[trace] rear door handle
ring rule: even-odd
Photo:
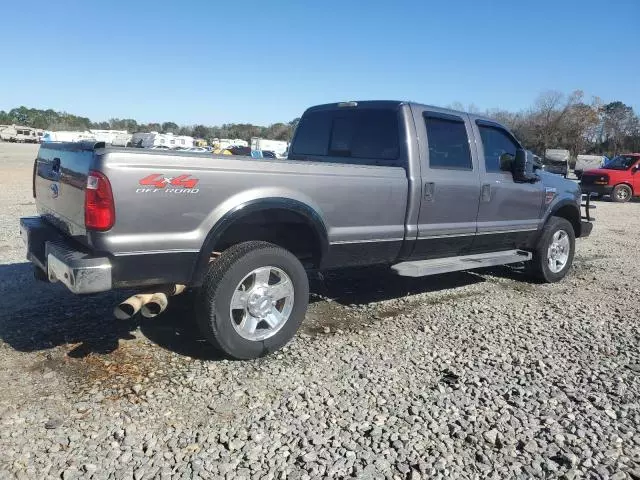
[[[488,184],[483,184],[481,190],[481,201],[484,202],[490,202],[491,200],[491,185],[487,183]]]
[[[434,198],[435,188],[435,183],[433,182],[426,182],[424,186],[424,197],[425,201],[433,202]]]

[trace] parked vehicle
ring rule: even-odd
[[[140,311],[149,318],[163,311],[170,296],[187,288],[195,290],[195,308],[198,324],[211,343],[233,358],[254,358],[277,350],[292,338],[305,316],[309,295],[308,272],[356,266],[387,265],[398,275],[412,277],[498,265],[524,262],[528,272],[547,283],[561,280],[571,268],[576,238],[590,235],[589,206],[581,217],[581,195],[578,184],[535,168],[531,156],[503,125],[476,115],[412,103],[385,101],[366,101],[323,105],[308,109],[299,121],[287,160],[216,156],[147,150],[107,148],[104,144],[46,144],[41,147],[34,168],[34,190],[39,216],[21,218],[21,232],[39,279],[62,282],[73,293],[89,293],[121,288],[139,289],[142,293],[126,300],[115,311],[123,319]]]
[[[567,177],[569,170],[569,166],[570,154],[569,150],[555,149],[547,149],[545,152],[543,163],[545,171]]]
[[[576,161],[574,169],[574,173],[578,179],[581,179],[583,172],[587,170],[596,169],[601,167],[604,163],[605,157],[601,155],[578,155]]]
[[[605,163],[601,168],[586,170],[583,174],[581,180],[581,187],[582,191],[594,196],[610,195],[612,201],[617,202],[627,202],[635,196],[640,196],[640,153],[631,153],[617,156]]]
[[[12,125],[0,127],[0,140],[8,142],[21,143],[39,143],[40,139],[37,130],[35,128]]]
[[[276,156],[280,157],[284,157],[288,147],[288,142],[284,141],[272,140],[265,139],[257,137],[252,137],[250,145],[251,150],[258,151],[267,151],[274,152]]]
[[[245,140],[241,139],[229,139],[221,138],[223,139],[214,138],[212,142],[212,146],[216,149],[221,151],[226,149],[230,147],[237,146],[248,147],[249,143]]]

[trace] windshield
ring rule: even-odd
[[[606,169],[621,170],[626,170],[630,168],[638,159],[638,157],[632,156],[626,156],[620,155],[622,156],[617,156],[605,163],[606,164],[602,167]]]

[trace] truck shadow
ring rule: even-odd
[[[68,354],[74,357],[81,357],[93,353],[109,353],[116,349],[120,339],[133,339],[132,332],[137,326],[135,321],[125,322],[114,322],[110,312],[122,293],[112,292],[94,295],[76,296],[67,291],[62,285],[50,285],[34,280],[32,264],[27,263],[0,265],[0,296],[2,303],[0,309],[0,339],[16,350],[26,352],[43,351],[66,344],[71,349]]]
[[[456,272],[434,276],[413,278],[397,276],[388,267],[367,267],[326,273],[317,278],[312,278],[310,282],[311,297],[310,303],[329,299],[344,306],[361,305],[425,293],[457,288],[485,281],[480,276],[467,272]]]
[[[0,312],[0,339],[14,349],[23,352],[45,351],[57,347],[66,348],[68,357],[81,358],[93,354],[109,354],[118,349],[121,340],[134,340],[138,329],[149,341],[168,351],[198,359],[216,360],[222,358],[199,332],[194,319],[191,293],[173,298],[167,311],[154,319],[147,319],[137,316],[127,321],[116,320],[112,313],[114,306],[133,292],[122,291],[82,296],[73,295],[61,285],[50,285],[34,280],[31,265],[26,263],[0,265],[0,297],[2,301]],[[386,268],[364,268],[325,274],[322,279],[311,279],[310,313],[304,323],[320,329],[334,321],[331,316],[339,316],[352,307],[424,293],[453,289],[484,281],[481,276],[464,272],[421,278],[405,278],[394,275]]]

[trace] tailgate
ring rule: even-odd
[[[95,142],[81,142],[79,143],[48,143],[42,144],[37,157],[34,172],[34,188],[38,212],[51,223],[66,233],[82,241],[86,234],[84,219],[84,197],[88,173],[92,166],[94,155]]]

